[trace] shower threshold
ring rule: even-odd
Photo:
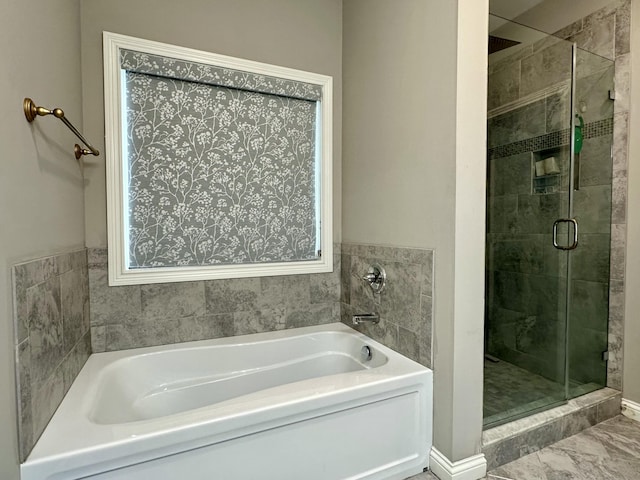
[[[482,441],[482,450],[487,460],[487,469],[491,470],[573,435],[589,427],[620,414],[621,410],[621,391],[605,387],[587,394],[574,398],[559,406],[532,414],[520,419],[487,429],[483,432]]]

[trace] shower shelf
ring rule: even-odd
[[[531,192],[535,195],[544,195],[558,193],[563,191],[563,186],[566,176],[564,173],[564,165],[566,161],[567,148],[559,147],[531,152]],[[544,160],[553,157],[558,164],[554,166],[561,171],[547,174],[536,175],[536,163]]]
[[[541,177],[534,179],[533,194],[544,195],[557,193],[561,191],[561,181],[556,177],[561,177],[558,175],[554,177]],[[553,179],[553,181],[549,180]]]

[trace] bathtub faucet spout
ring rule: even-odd
[[[369,323],[378,324],[380,320],[379,315],[374,313],[369,313],[366,314],[353,315],[352,320],[354,325],[358,325],[364,323]]]

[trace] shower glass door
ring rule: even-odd
[[[570,300],[568,312],[567,377],[567,397],[572,398],[606,386],[606,353],[608,342],[608,329],[612,195],[612,170],[614,66],[612,61],[595,54],[576,48],[575,56],[574,133],[578,138],[574,140],[573,183],[570,217],[575,219],[579,227],[578,247],[569,254],[568,281]]]
[[[602,386],[606,372],[602,358],[603,332],[605,349],[608,305],[608,256],[611,186],[611,162],[609,153],[603,155],[612,140],[602,133],[612,121],[611,102],[606,103],[602,95],[608,98],[613,69],[602,58],[576,49],[573,44],[502,19],[492,18],[491,34],[511,42],[498,42],[493,45],[512,45],[489,55],[487,209],[484,424],[486,429],[564,403],[569,398]]]

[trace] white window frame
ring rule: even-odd
[[[332,77],[243,59],[236,58],[103,31],[105,114],[105,141],[106,159],[109,285],[126,285],[189,281],[333,272],[332,161]],[[121,49],[162,56],[313,84],[320,86],[322,90],[322,98],[318,103],[319,118],[318,123],[317,146],[320,163],[319,173],[320,197],[319,208],[321,257],[315,260],[286,262],[140,268],[129,268],[127,264],[128,252],[127,228],[128,204],[125,188],[126,162],[124,156],[122,112],[124,102],[120,58]]]

